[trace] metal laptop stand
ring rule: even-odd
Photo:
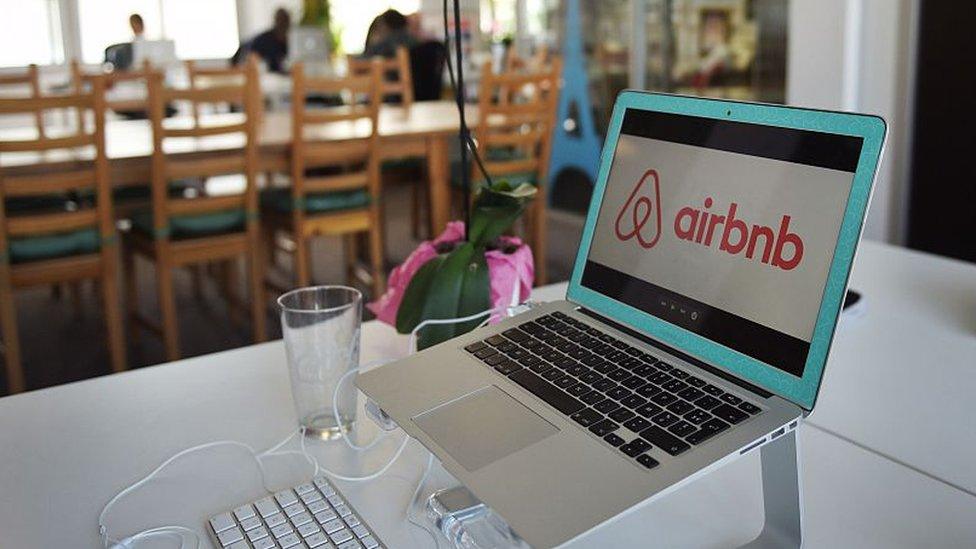
[[[742,547],[745,549],[772,549],[799,548],[802,544],[802,508],[799,469],[799,459],[796,429],[792,429],[760,448],[760,452],[765,520],[762,530],[756,538]],[[464,513],[471,513],[468,510],[457,514],[455,522],[465,520]],[[477,500],[471,495],[472,500]]]

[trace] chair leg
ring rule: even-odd
[[[21,360],[16,314],[13,299],[13,292],[9,278],[8,266],[0,264],[0,332],[4,346],[4,355],[6,366],[7,387],[9,395],[25,391],[25,383]]]
[[[294,255],[294,264],[295,276],[297,287],[306,287],[310,285],[311,275],[310,250],[311,239],[302,238],[296,230],[295,238],[296,244]]]
[[[159,303],[162,319],[162,328],[167,360],[174,361],[180,358],[178,339],[178,327],[173,279],[173,269],[166,263],[160,261],[157,265]]]
[[[126,314],[129,326],[128,339],[134,346],[138,346],[140,334],[140,326],[138,320],[139,301],[137,277],[135,257],[135,253],[127,247],[123,247],[123,255],[125,282],[125,298]]]
[[[262,248],[263,244],[260,233],[255,230],[250,240],[250,249],[247,255],[247,261],[249,269],[250,295],[253,335],[254,343],[266,341],[266,299],[264,279],[264,262],[262,256]]]
[[[375,223],[371,223],[369,230],[369,248],[371,268],[373,299],[377,299],[383,294],[385,286],[384,270],[383,265],[384,260],[383,255],[382,229]]]
[[[105,309],[106,327],[108,336],[110,353],[113,371],[118,373],[127,369],[125,341],[119,301],[120,296],[117,269],[117,262],[114,258],[115,250],[112,249],[113,259],[107,262],[102,280],[102,296]]]

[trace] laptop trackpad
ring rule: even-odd
[[[422,413],[412,419],[417,426],[467,470],[473,472],[558,432],[556,427],[497,387],[491,385]]]

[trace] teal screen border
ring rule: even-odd
[[[618,96],[602,153],[600,168],[567,294],[569,300],[638,330],[653,338],[734,374],[810,410],[814,407],[868,205],[886,134],[886,122],[877,116],[718,100],[626,90]],[[590,247],[624,113],[628,109],[647,110],[860,137],[863,143],[816,322],[802,378],[795,376],[580,285],[582,274]]]

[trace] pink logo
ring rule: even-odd
[[[635,186],[616,218],[615,231],[617,238],[623,242],[635,238],[643,248],[649,249],[655,246],[661,235],[661,210],[659,180],[656,170],[648,169]],[[649,177],[654,189],[642,189]],[[655,225],[647,227],[653,215]]]

